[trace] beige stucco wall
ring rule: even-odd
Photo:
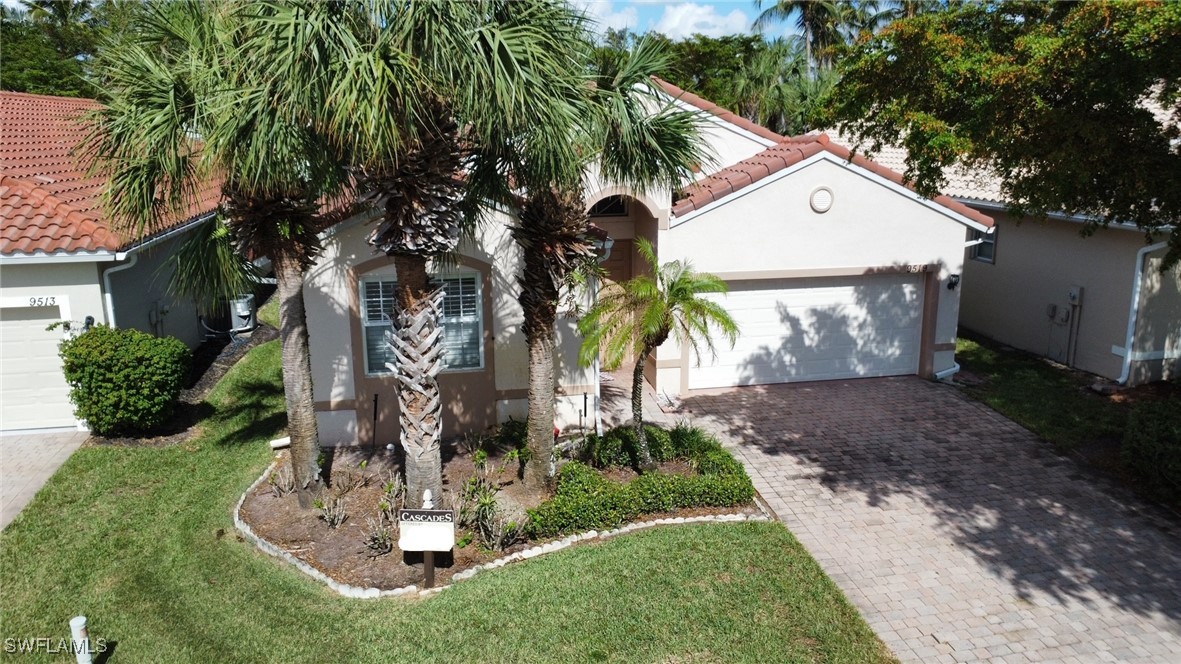
[[[133,328],[161,336],[172,336],[180,339],[193,348],[204,339],[195,307],[191,301],[177,299],[166,293],[171,272],[167,264],[168,259],[185,240],[188,235],[180,235],[137,252],[138,257],[133,267],[112,273],[110,279],[114,302],[116,326],[123,328]],[[127,263],[123,262],[102,264],[105,270]]]
[[[381,445],[397,439],[396,382],[389,376],[364,376],[363,349],[356,347],[359,313],[355,281],[366,274],[394,274],[392,262],[374,250],[366,241],[371,225],[356,218],[339,226],[325,238],[324,251],[307,275],[304,289],[309,329],[314,390],[321,440],[326,444],[368,443],[372,434],[372,396],[379,396],[378,441]],[[475,239],[460,244],[461,269],[478,269],[483,277],[485,360],[482,370],[446,371],[439,378],[445,405],[444,436],[450,436],[484,429],[511,416],[520,419],[527,414],[528,362],[516,281],[523,261],[507,230],[512,217],[496,212],[485,221]],[[594,374],[576,365],[577,337],[573,320],[562,317],[557,326],[559,345],[556,360],[559,391],[559,427],[576,425],[584,391],[593,390]]]
[[[1075,331],[1073,366],[1112,379],[1120,377],[1123,359],[1112,352],[1112,346],[1124,347],[1136,254],[1144,245],[1144,236],[1140,232],[1121,229],[1102,229],[1089,238],[1080,237],[1081,224],[1057,219],[1018,221],[1005,212],[992,212],[998,223],[995,264],[972,260],[966,261],[961,324],[966,328],[1015,347],[1063,362],[1069,361],[1070,325],[1053,322],[1047,312],[1052,304],[1060,313],[1072,309],[1067,296],[1072,286],[1082,287],[1081,305],[1071,315]]]
[[[93,316],[96,323],[106,323],[98,268],[108,263],[76,262],[64,262],[30,265],[0,263],[0,295],[4,298],[19,298],[51,296],[65,299],[65,306],[60,308],[61,316],[81,324],[87,315]]]
[[[802,271],[848,270],[850,274],[882,268],[938,265],[938,299],[933,344],[952,344],[956,337],[960,290],[947,290],[947,278],[962,271],[967,227],[935,208],[925,206],[914,199],[841,164],[820,160],[761,187],[753,185],[719,206],[683,221],[673,218],[670,229],[659,232],[658,247],[661,261],[689,259],[697,270],[732,278],[762,278],[802,276]],[[670,366],[682,356],[680,347],[671,340],[657,352],[658,389],[674,393],[680,371]],[[833,191],[834,205],[823,215],[812,210],[808,201],[812,190],[825,185]],[[940,372],[954,364],[954,352],[935,352],[933,371]]]

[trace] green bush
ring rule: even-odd
[[[93,432],[102,435],[122,435],[146,432],[164,423],[172,414],[189,369],[192,354],[182,341],[170,337],[160,338],[132,329],[116,329],[100,325],[61,344],[60,353],[63,360],[65,377],[71,388],[70,397],[78,417],[85,420]]]
[[[725,450],[716,439],[703,432],[689,433],[689,427],[677,427],[671,436],[662,430],[675,454],[668,457],[680,456],[675,443],[677,430],[690,453],[685,455],[697,470],[695,475],[645,474],[626,485],[609,480],[587,465],[577,462],[568,463],[558,472],[556,497],[529,511],[528,535],[534,539],[593,529],[613,528],[646,514],[691,507],[720,507],[744,504],[753,500],[754,488],[742,465]],[[621,440],[627,436],[613,436],[609,433],[600,443],[609,438]]]
[[[517,420],[510,418],[509,420],[500,424],[496,432],[496,443],[502,449],[521,449],[526,447],[527,439],[527,420]]]
[[[1171,502],[1181,500],[1181,409],[1175,401],[1143,402],[1137,405],[1130,414],[1121,448],[1121,461],[1140,478],[1147,493],[1158,499]]]
[[[637,442],[634,427],[630,425],[621,425],[606,432],[602,437],[588,436],[584,452],[585,459],[594,466],[600,468],[615,466],[638,466]],[[659,462],[671,460],[680,456],[675,449],[669,432],[655,425],[645,424],[645,437],[653,460]]]

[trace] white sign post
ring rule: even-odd
[[[453,510],[432,510],[433,504],[429,490],[426,490],[423,501],[424,509],[401,509],[398,513],[400,532],[398,546],[403,551],[423,552],[424,562],[424,587],[431,588],[434,584],[434,552],[450,551],[455,546],[455,522]]]

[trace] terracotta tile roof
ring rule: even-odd
[[[101,201],[104,178],[87,176],[87,168],[78,158],[77,149],[87,133],[84,114],[100,106],[95,100],[57,97],[0,91],[0,254],[67,253],[123,249],[142,239],[143,235],[119,232],[118,227],[103,211]],[[199,193],[199,202],[158,233],[173,228],[215,208],[220,197],[219,186],[212,184]]]
[[[911,188],[900,173],[859,154],[853,155],[849,149],[830,140],[827,134],[820,133],[788,138],[756,155],[726,168],[692,185],[685,190],[685,196],[673,203],[672,216],[681,216],[720,200],[770,175],[825,151],[870,171],[893,182]],[[945,195],[939,195],[933,201],[961,215],[988,227],[994,225],[991,218]]]
[[[731,111],[691,93],[657,77],[653,77],[654,82],[672,97],[707,112],[729,123],[739,127],[760,137],[777,143],[786,140],[783,136],[736,114]]]

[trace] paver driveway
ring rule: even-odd
[[[720,434],[745,463],[758,490],[903,661],[1181,662],[1181,526],[1168,514],[1142,504],[1119,489],[1087,475],[1020,426],[958,393],[954,388],[910,377],[743,388],[685,399],[682,409],[692,420]]]
[[[66,432],[60,433],[0,436],[0,530],[10,524],[61,465],[73,454],[90,435],[85,432]]]

